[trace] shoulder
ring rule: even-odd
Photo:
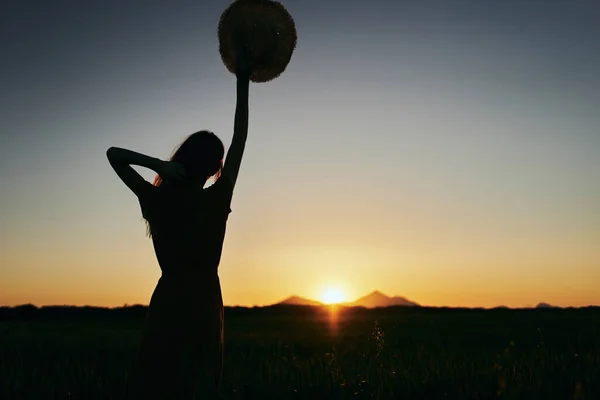
[[[207,192],[212,193],[217,196],[226,196],[233,192],[233,185],[230,179],[222,175],[215,183],[206,189]]]
[[[225,176],[221,176],[214,184],[204,190],[216,204],[215,205],[226,208],[227,210],[231,211],[229,207],[231,202],[233,191],[233,185],[231,181],[227,178]]]
[[[135,192],[140,201],[148,200],[154,197],[158,191],[158,187],[153,185],[149,182],[144,180],[144,182],[138,187],[136,192]]]
[[[138,188],[136,192],[144,217],[148,217],[155,204],[156,203],[159,191],[158,187],[146,181]]]

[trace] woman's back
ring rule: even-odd
[[[180,185],[148,186],[139,196],[143,216],[148,222],[157,258],[164,276],[179,276],[186,277],[216,275],[220,261],[227,220],[230,211],[231,187],[225,178],[221,178],[213,185],[206,189]]]

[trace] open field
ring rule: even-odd
[[[474,310],[417,308],[355,309],[332,311],[326,308],[271,307],[254,309],[226,308],[226,362],[223,393],[225,398],[296,398],[327,399],[358,398],[407,399],[600,399],[600,309]],[[0,399],[122,399],[130,365],[136,352],[142,321],[139,311],[128,316],[114,315],[6,320],[0,322]]]

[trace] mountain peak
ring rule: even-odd
[[[401,305],[402,306],[418,306],[418,304],[408,300],[400,296],[390,297],[377,290],[375,290],[369,294],[358,299],[349,305],[356,306],[360,306],[368,308],[395,306]]]
[[[388,298],[390,297],[381,292],[377,290],[375,290],[369,294],[363,297],[379,297]]]
[[[308,299],[298,296],[293,295],[277,303],[279,305],[296,305],[313,306],[317,306],[322,305],[322,303],[317,301]]]

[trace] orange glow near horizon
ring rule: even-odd
[[[227,248],[219,271],[225,305],[258,306],[273,304],[292,295],[331,303],[355,300],[377,289],[389,296],[401,296],[425,306],[508,307],[534,306],[541,301],[560,306],[583,306],[600,303],[596,286],[600,279],[600,270],[591,263],[577,274],[564,275],[568,263],[560,260],[538,264],[512,263],[509,257],[492,259],[486,263],[484,256],[475,257],[472,250],[460,254],[447,252],[443,254],[429,253],[415,243],[395,251],[385,247],[320,245],[285,246],[278,243],[257,245],[240,230],[232,229],[227,239]],[[38,305],[88,305],[113,307],[128,304],[148,304],[160,273],[150,242],[139,233],[139,221],[132,221],[134,226],[130,235],[116,235],[93,244],[98,248],[89,248],[83,239],[62,240],[59,233],[42,241],[46,246],[32,246],[35,251],[26,251],[18,246],[12,246],[10,251],[0,254],[0,263],[11,266],[11,275],[0,279],[0,305],[13,305],[31,303]],[[441,250],[438,242],[432,241],[428,247]],[[521,265],[520,271],[503,265]],[[80,251],[73,251],[74,242],[82,247]],[[340,238],[332,234],[329,238]]]

